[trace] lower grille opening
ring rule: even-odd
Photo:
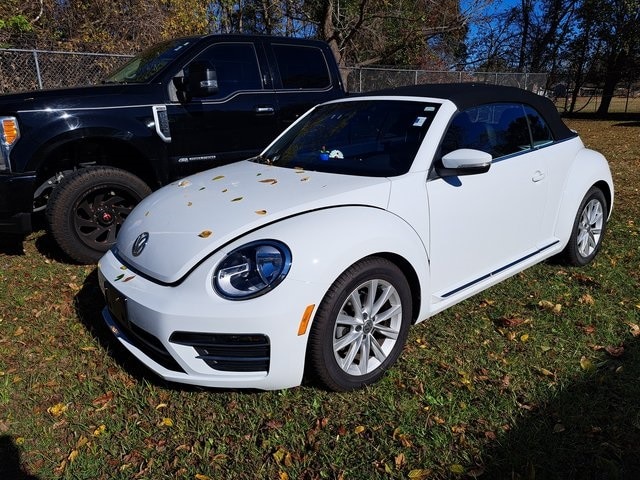
[[[170,342],[191,347],[195,349],[200,359],[213,369],[221,371],[234,372],[249,372],[268,371],[270,360],[270,345],[268,337],[258,334],[216,334],[181,332],[174,332],[169,339]]]

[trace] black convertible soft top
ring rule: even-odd
[[[541,114],[552,131],[555,140],[563,140],[577,135],[565,125],[553,103],[546,97],[515,87],[473,83],[450,83],[448,84],[425,84],[406,86],[362,93],[356,96],[397,96],[428,97],[440,99],[448,99],[456,105],[459,111],[465,110],[472,107],[493,103],[510,102],[528,104]]]

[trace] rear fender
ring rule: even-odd
[[[610,216],[613,208],[614,188],[609,166],[604,156],[595,151],[585,148],[579,152],[570,170],[567,175],[555,225],[555,236],[560,239],[562,247],[566,246],[570,236],[575,218],[581,203],[590,188],[596,186],[602,190],[607,200],[608,217]]]

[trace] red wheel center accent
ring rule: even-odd
[[[108,212],[104,212],[102,215],[102,221],[106,223],[108,223],[112,221],[113,220],[113,216],[109,213]]]

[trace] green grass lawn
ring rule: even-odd
[[[616,203],[603,248],[595,263],[580,270],[549,262],[533,268],[413,328],[402,358],[381,382],[365,390],[347,394],[326,392],[311,384],[284,391],[268,392],[207,390],[165,383],[152,375],[114,343],[99,314],[103,304],[94,268],[62,263],[43,232],[31,235],[21,244],[0,238],[0,478],[5,479],[279,479],[440,479],[445,478],[572,479],[640,479],[640,122],[569,120],[588,145],[602,151],[609,159],[616,184]]]

